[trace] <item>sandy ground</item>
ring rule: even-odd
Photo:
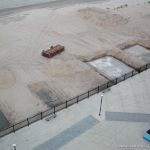
[[[35,89],[39,89],[43,86],[47,88],[58,96],[61,101],[71,98],[89,90],[90,89],[107,82],[107,79],[96,72],[88,65],[84,62],[97,58],[109,55],[115,57],[133,68],[137,68],[145,64],[145,62],[122,50],[131,45],[139,44],[144,46],[150,48],[149,39],[150,41],[150,4],[145,0],[133,0],[132,2],[129,0],[116,0],[103,3],[75,5],[73,6],[57,9],[44,8],[42,9],[30,10],[6,16],[0,18],[0,88],[0,109],[5,115],[11,123],[15,123],[36,113],[44,110],[48,107],[36,94]],[[57,43],[61,44],[65,46],[65,52],[51,59],[47,59],[41,56],[41,51]]]

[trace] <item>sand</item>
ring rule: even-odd
[[[128,23],[129,18],[126,18],[122,16],[119,14],[112,14],[111,12],[101,9],[97,8],[93,8],[89,7],[91,8],[87,8],[79,10],[79,11],[81,14],[83,18],[84,19],[89,22],[92,22],[90,23],[97,25],[95,26],[105,27],[114,26],[118,26],[123,25]]]
[[[0,88],[0,109],[12,124],[24,119],[48,108],[48,105],[42,100],[38,96],[35,91],[38,86],[39,91],[43,86],[56,95],[62,102],[70,98],[74,97],[108,81],[105,77],[100,75],[86,63],[87,61],[106,56],[112,56],[125,63],[133,68],[137,68],[145,64],[145,62],[122,50],[130,45],[139,44],[150,48],[149,39],[150,41],[150,18],[150,4],[145,0],[126,0],[124,1],[120,0],[110,1],[110,2],[91,4],[82,4],[56,9],[45,8],[22,11],[7,15],[0,17]],[[48,48],[52,45],[59,44],[65,45],[65,52],[57,56],[52,59],[48,59],[41,56],[41,51]],[[121,6],[121,5],[129,4],[127,7],[117,8]]]

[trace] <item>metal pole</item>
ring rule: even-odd
[[[101,95],[101,100],[100,105],[99,116],[101,115],[101,109],[102,105],[103,95]]]
[[[13,146],[14,150],[16,150],[16,144],[13,144]]]

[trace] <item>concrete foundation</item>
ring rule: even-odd
[[[148,63],[150,63],[150,51],[144,47],[143,47],[139,45],[135,45],[135,46],[130,47],[126,49],[124,49],[126,52],[132,55],[137,57],[139,59],[143,61],[147,64]]]
[[[108,56],[106,57],[105,57],[89,62],[90,65],[95,68],[97,72],[98,72],[109,79],[114,79],[119,77],[125,74],[126,73],[128,73],[132,71],[134,69],[130,67],[116,59],[112,57]]]

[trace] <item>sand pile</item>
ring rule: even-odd
[[[104,9],[90,8],[86,8],[84,9],[80,9],[79,12],[80,13],[82,18],[98,26],[116,26],[126,24],[128,23],[128,19],[121,16],[122,15],[117,14],[113,14],[108,11],[102,10]]]

